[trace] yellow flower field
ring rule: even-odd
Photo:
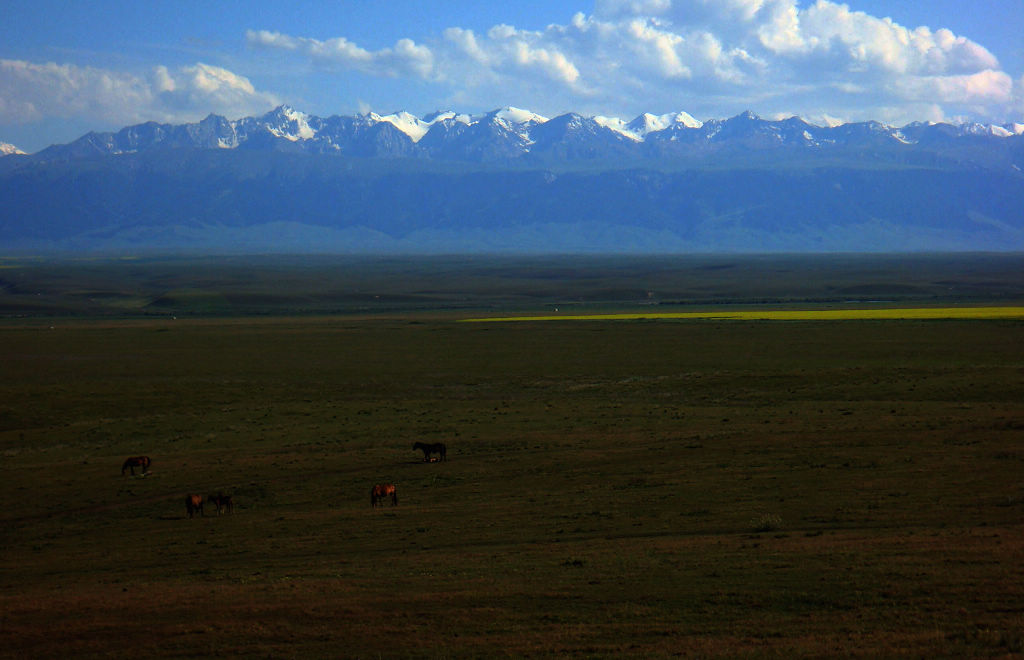
[[[583,320],[701,319],[758,320],[876,320],[899,319],[1011,319],[1024,318],[1024,306],[979,306],[975,307],[872,308],[783,310],[718,310],[687,312],[649,313],[584,314],[580,315],[566,314],[477,318],[463,319],[467,322],[548,321]]]

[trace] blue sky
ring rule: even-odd
[[[53,143],[68,142],[91,130],[111,130],[148,120],[178,123],[197,120],[212,112],[232,118],[262,113],[282,103],[319,116],[405,110],[421,116],[439,108],[476,113],[512,104],[550,117],[568,111],[630,119],[644,111],[659,114],[683,110],[700,119],[729,117],[748,109],[768,118],[796,114],[818,123],[876,119],[898,125],[916,120],[1024,122],[1024,0],[848,0],[607,0],[552,3],[528,0],[512,3],[391,1],[280,2],[0,0],[0,139],[31,152]]]

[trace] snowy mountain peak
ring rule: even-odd
[[[679,129],[683,128],[698,129],[703,126],[703,122],[698,121],[685,111],[660,115],[654,115],[650,113],[643,113],[631,121],[626,126],[628,130],[642,140],[649,133],[655,132],[672,128]]]
[[[308,122],[309,116],[286,105],[281,105],[261,117],[260,121],[265,129],[276,137],[285,139],[294,142],[313,139],[317,133]]]
[[[298,112],[288,105],[281,105],[264,114],[261,119],[267,122],[284,121],[291,121],[295,116],[305,114]]]
[[[692,115],[684,111],[679,111],[673,115],[673,123],[695,129],[703,127],[703,122],[694,118]]]
[[[447,109],[447,111],[437,111],[424,116],[422,120],[431,125],[439,122],[452,121],[468,125],[472,122],[472,118],[466,114],[461,114]]]
[[[12,144],[4,142],[0,142],[0,156],[15,155],[23,155],[26,153]]]
[[[1002,125],[973,123],[961,125],[960,130],[961,134],[970,135],[988,136],[999,137],[1010,137],[1024,133],[1024,124],[1017,124],[1015,123]]]
[[[567,129],[580,129],[584,124],[584,118],[580,115],[576,113],[568,113],[557,118],[563,121]]]
[[[468,125],[472,122],[468,115],[455,113],[454,111],[440,111],[432,113],[421,119],[405,111],[401,111],[388,115],[382,116],[370,113],[371,118],[378,122],[382,121],[390,123],[410,138],[414,143],[418,143],[434,124],[450,120]]]
[[[647,133],[642,131],[636,130],[632,127],[637,120],[628,124],[621,119],[616,117],[594,116],[593,119],[595,123],[635,141],[639,142],[643,141],[643,136]]]
[[[430,124],[405,111],[400,111],[388,115],[380,116],[376,116],[377,120],[390,123],[396,128],[405,134],[414,142],[418,142],[429,129]]]
[[[527,110],[516,108],[511,106],[507,106],[488,114],[512,124],[519,124],[519,125],[532,123],[536,124],[548,122],[548,118],[542,116]]]

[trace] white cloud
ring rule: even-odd
[[[1007,74],[999,71],[987,70],[973,74],[949,76],[921,76],[902,81],[898,87],[892,90],[894,95],[908,100],[923,101],[930,100],[941,103],[965,104],[972,103],[1008,103],[1012,99],[1013,81]]]
[[[441,95],[486,107],[520,103],[547,114],[570,110],[625,114],[686,109],[701,116],[727,116],[749,108],[766,115],[784,111],[849,120],[887,116],[895,121],[920,119],[911,113],[947,116],[967,114],[1004,121],[1021,103],[1021,83],[1002,70],[996,57],[983,46],[942,27],[909,28],[829,0],[800,3],[796,0],[598,0],[592,15],[577,14],[564,23],[529,32],[503,23],[483,32],[453,26],[421,45],[405,39],[391,47],[372,52],[340,36],[326,41],[265,31],[250,31],[247,35],[251,47],[304,56],[328,68],[350,69],[373,75],[414,78],[438,84]]]
[[[102,113],[104,107],[128,106],[139,105],[147,97],[145,81],[131,75],[87,67],[49,63],[39,64],[25,61],[0,59],[0,89],[3,93],[3,104],[0,108],[0,121],[7,123],[29,122],[52,116],[61,117]]]
[[[145,75],[65,64],[28,62],[19,60],[0,60],[0,123],[13,124],[33,122],[48,118],[86,117],[115,125],[149,120],[166,121],[191,121],[213,112],[233,116],[241,116],[267,110],[279,102],[273,95],[256,90],[248,79],[222,68],[201,63],[172,70],[160,65]]]
[[[297,37],[266,30],[250,31],[245,34],[249,46],[263,49],[293,51],[303,53],[319,63],[351,69],[374,75],[430,79],[435,77],[433,55],[429,48],[406,38],[398,40],[394,47],[371,52],[343,37],[321,40],[305,37]]]
[[[1024,120],[1024,77],[1020,71],[1004,72],[997,58],[983,46],[943,26],[909,27],[826,0],[597,0],[592,14],[577,13],[562,23],[531,31],[502,23],[482,32],[454,25],[437,35],[411,35],[381,49],[369,49],[342,35],[323,40],[262,29],[245,33],[248,46],[277,58],[300,59],[322,74],[342,76],[355,72],[365,76],[416,83],[413,94],[433,93],[429,107],[408,108],[422,113],[455,103],[456,110],[473,112],[508,105],[523,106],[549,116],[569,110],[630,118],[642,112],[664,113],[684,110],[701,119],[731,116],[747,108],[765,116],[791,112],[828,121],[874,119],[893,122],[961,117],[1002,122]],[[212,112],[233,117],[262,113],[282,101],[233,71],[203,63],[130,72],[75,65],[0,59],[0,124],[17,124],[59,118],[100,120],[107,127],[147,121],[192,121]],[[351,103],[391,109],[393,98],[380,98],[396,85],[363,85]]]
[[[538,74],[562,85],[571,86],[578,81],[580,74],[576,66],[562,51],[558,42],[541,32],[521,31],[507,25],[499,25],[490,29],[487,35],[487,42],[490,47],[488,59],[497,69],[512,72],[521,72],[526,75]]]
[[[456,27],[452,27],[445,30],[444,36],[458,52],[462,53],[480,65],[486,66],[490,59],[487,53],[480,45],[473,31]]]

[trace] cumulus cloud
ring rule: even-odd
[[[248,30],[245,38],[249,45],[256,48],[299,52],[322,64],[357,70],[367,74],[394,77],[410,77],[428,79],[435,77],[433,54],[430,49],[407,38],[399,39],[393,47],[370,51],[363,48],[343,37],[321,40],[305,37],[298,37],[265,30]]]
[[[456,103],[456,110],[477,111],[512,104],[551,116],[568,110],[629,118],[643,112],[661,113],[684,110],[701,119],[730,116],[748,108],[767,117],[792,113],[829,122],[874,119],[893,122],[961,117],[1002,122],[1024,119],[1024,77],[1020,71],[1006,72],[990,50],[944,26],[906,26],[826,0],[597,0],[592,14],[579,13],[535,31],[501,23],[483,31],[454,25],[436,35],[411,35],[383,48],[369,48],[343,35],[322,39],[267,30],[249,30],[245,36],[248,47],[272,57],[299,59],[323,73],[341,76],[352,74],[416,83],[416,94],[433,94],[430,107],[408,108],[422,113]],[[146,121],[191,121],[213,112],[231,117],[259,114],[282,101],[233,71],[203,63],[130,72],[75,65],[0,59],[0,124],[28,123],[50,118],[90,118],[111,126]],[[389,106],[394,101],[370,95],[387,93],[390,86],[381,85],[360,92],[364,107]]]
[[[10,124],[27,123],[50,118],[87,117],[115,125],[149,120],[168,121],[190,121],[212,112],[233,116],[242,116],[266,110],[280,102],[273,95],[256,90],[249,80],[226,69],[202,63],[172,69],[159,65],[149,72],[139,74],[66,64],[42,63],[2,59],[0,63],[0,122]]]
[[[368,50],[342,36],[324,41],[263,30],[246,34],[250,47],[305,57],[323,66],[381,76],[406,77],[437,84],[449,96],[491,107],[514,102],[548,114],[568,109],[625,115],[647,111],[687,110],[702,116],[726,116],[749,108],[768,116],[786,111],[849,120],[887,116],[896,121],[922,119],[912,113],[926,112],[929,117],[972,115],[1001,120],[1020,106],[1020,82],[1002,70],[996,57],[982,45],[940,26],[907,27],[830,0],[801,3],[796,0],[598,0],[591,16],[579,13],[565,22],[534,31],[499,24],[482,33],[455,26],[419,44],[404,38],[388,49]]]

